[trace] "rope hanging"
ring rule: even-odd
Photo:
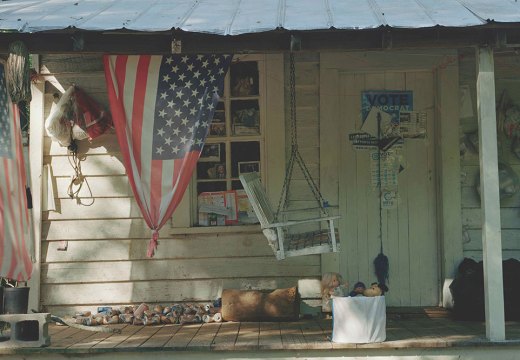
[[[389,262],[388,258],[385,254],[384,256],[383,247],[382,220],[382,209],[381,198],[382,194],[381,171],[381,157],[382,153],[380,144],[381,136],[381,115],[379,112],[377,115],[377,121],[378,127],[377,131],[378,137],[378,180],[379,202],[379,232],[380,248],[380,252],[374,260],[373,262],[375,269],[375,273],[378,280],[379,285],[383,292],[389,291],[386,283],[389,278]]]
[[[289,204],[289,185],[291,181],[295,162],[296,162],[301,170],[318,205],[321,212],[326,217],[328,214],[324,206],[324,200],[316,184],[311,176],[309,171],[304,162],[298,149],[296,116],[295,75],[295,66],[294,53],[290,52],[290,106],[291,128],[291,154],[286,169],[285,178],[275,217],[277,221],[281,211],[287,209]]]
[[[22,41],[16,41],[9,45],[9,55],[7,61],[7,66],[6,77],[8,90],[12,101],[15,103],[25,102],[29,103],[32,99],[31,92],[29,51]]]

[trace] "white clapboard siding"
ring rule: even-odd
[[[160,239],[159,247],[153,259],[168,259],[172,260],[187,259],[224,258],[264,256],[272,256],[272,250],[267,244],[262,234],[257,233],[244,235],[233,233],[223,236],[213,234],[183,235],[176,235],[172,237],[164,237]],[[149,238],[141,239],[107,240],[76,240],[68,241],[67,251],[59,251],[61,241],[46,241],[42,243],[42,260],[47,263],[85,261],[83,262],[106,261],[147,260],[146,253]],[[312,263],[316,260],[307,256],[306,261]]]
[[[264,257],[187,259],[173,261],[160,259],[133,261],[55,263],[42,265],[42,284],[89,283],[137,281],[172,280],[190,280],[219,278],[223,279],[256,277],[261,273],[263,277],[274,277],[281,273],[285,276],[300,276],[305,277],[315,275],[319,268],[319,259],[311,261],[301,257],[296,257],[286,261],[278,261],[269,255]]]
[[[516,229],[504,229],[501,231],[502,239],[502,249],[507,250],[512,250],[519,249],[520,237],[520,232]],[[464,243],[464,250],[482,250],[482,242],[481,229],[470,229],[466,231],[469,238],[468,242]]]
[[[168,303],[182,301],[204,301],[216,299],[221,293],[222,289],[228,288],[243,289],[272,289],[296,286],[297,278],[284,277],[280,278],[255,278],[251,279],[235,277],[228,279],[182,280],[126,282],[115,283],[109,282],[85,284],[48,284],[42,285],[43,294],[42,302],[45,306],[58,305],[103,304],[120,304],[141,302],[162,303]]]
[[[500,214],[501,220],[501,226],[502,230],[507,229],[518,229],[520,220],[520,216],[518,208],[501,208]],[[465,208],[462,212],[462,218],[463,224],[469,228],[476,229],[480,229],[482,224],[482,218],[481,220],[482,213],[480,208]]]
[[[117,156],[104,154],[100,154],[98,155],[90,155],[85,157],[81,162],[81,170],[83,175],[122,175],[126,173],[122,160],[122,156],[118,155]],[[44,163],[52,166],[54,176],[69,176],[74,175],[74,170],[70,163],[67,156],[54,156],[50,157],[44,154]]]
[[[78,154],[84,155],[103,154],[120,154],[120,148],[115,134],[115,130],[109,129],[107,132],[90,141],[87,139],[81,140],[76,142],[78,146]],[[67,155],[68,151],[67,147],[62,146],[58,143],[51,140],[51,138],[46,136],[44,140],[44,153],[52,156],[63,155]]]
[[[469,241],[463,244],[464,256],[478,260],[482,260],[481,208],[480,197],[476,189],[479,178],[479,155],[476,151],[467,150],[461,157],[461,181],[462,219]],[[510,198],[500,198],[503,259],[513,258],[520,259],[520,191]],[[520,68],[517,62],[517,56],[503,53],[495,55],[495,78],[497,105],[504,89],[517,105],[520,92],[520,82],[511,80],[520,78]],[[476,85],[476,66],[474,50],[462,53],[460,64],[460,83],[469,86],[472,92],[474,116],[469,118],[461,119],[461,134],[478,131],[475,93]],[[498,131],[498,150],[499,162],[509,165],[520,179],[520,160],[511,150],[511,139],[507,138],[503,132]]]
[[[136,202],[132,196],[125,198],[81,198],[77,199],[65,198],[59,199],[56,203],[57,211],[48,211],[47,220],[105,219],[142,219],[142,214]]]
[[[112,198],[133,196],[132,193],[128,178],[125,173],[118,175],[110,175],[84,176],[86,183],[83,184],[76,196],[80,198]],[[71,176],[64,176],[56,177],[53,178],[55,189],[55,197],[60,198],[69,198],[68,190],[71,180]],[[76,186],[73,190],[77,190]]]

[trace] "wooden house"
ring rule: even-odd
[[[516,139],[497,127],[496,107],[505,93],[511,107],[520,105],[520,3],[504,0],[492,6],[483,1],[358,1],[275,1],[255,2],[215,1],[179,1],[177,7],[168,2],[81,1],[66,3],[51,1],[7,1],[0,4],[0,50],[7,55],[10,43],[21,39],[31,52],[36,73],[30,106],[30,165],[37,264],[31,280],[31,307],[62,315],[106,305],[215,300],[224,288],[269,289],[293,286],[301,279],[319,279],[324,271],[340,272],[350,283],[375,281],[373,260],[382,249],[389,259],[389,289],[386,297],[387,307],[452,307],[449,286],[461,261],[466,257],[484,261],[487,337],[496,340],[504,339],[504,326],[501,259],[520,259],[519,185],[515,181],[511,194],[499,201],[498,164],[504,164],[516,174],[520,171],[520,158],[512,151]],[[160,243],[154,259],[145,258],[150,234],[129,185],[115,131],[110,131],[91,142],[79,141],[81,173],[76,183],[70,179],[78,174],[69,163],[68,149],[49,139],[43,125],[59,95],[74,83],[109,110],[102,56],[106,54],[168,54],[173,53],[234,53],[217,119],[205,145],[218,151],[201,159],[179,208],[160,232]],[[284,182],[291,138],[290,52],[295,59],[296,132],[301,153],[331,212],[339,216],[340,252],[276,260],[258,224],[253,224],[247,214],[232,226],[202,217],[198,210],[201,193],[241,189],[238,177],[243,165],[259,170],[273,205],[277,205]],[[379,106],[389,111],[403,105],[394,96],[407,94],[407,119],[413,128],[381,167],[371,150],[355,139],[365,121],[363,100],[378,98]],[[290,209],[302,209],[313,206],[305,177],[297,171],[290,186]],[[259,119],[251,127],[237,121],[237,111],[254,108]],[[244,94],[235,89],[237,79],[245,74],[253,90]],[[373,174],[385,172],[383,206]],[[225,176],[219,179],[210,174],[216,165],[224,165]]]

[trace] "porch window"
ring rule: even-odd
[[[265,86],[264,82],[265,68],[264,60],[260,57],[235,57],[225,80],[224,94],[219,102],[210,126],[210,131],[194,174],[193,217],[195,226],[218,226],[251,224],[257,222],[239,179],[240,174],[248,172],[263,172],[264,166],[263,148],[265,131]]]

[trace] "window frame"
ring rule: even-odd
[[[265,184],[267,193],[274,205],[280,195],[284,177],[285,167],[285,156],[285,130],[284,85],[285,81],[284,70],[284,54],[246,54],[244,55],[235,55],[233,61],[257,61],[259,72],[259,93],[258,97],[260,113],[260,135],[250,135],[234,136],[231,132],[231,122],[227,118],[230,114],[230,105],[233,97],[229,97],[230,83],[230,76],[228,72],[225,81],[226,92],[223,97],[227,111],[226,116],[226,136],[208,136],[206,144],[226,142],[226,164],[231,164],[231,143],[235,141],[259,141],[260,149],[260,173]],[[172,234],[206,232],[214,232],[216,228],[223,232],[250,231],[259,229],[257,224],[252,225],[198,226],[197,182],[196,169],[189,185],[178,207],[174,212],[170,220],[170,229]],[[233,181],[231,177],[231,168],[226,165],[226,188]]]

